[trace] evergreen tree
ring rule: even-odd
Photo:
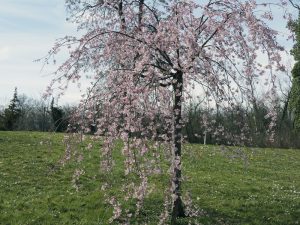
[[[12,130],[15,128],[14,126],[21,115],[20,102],[18,98],[17,89],[16,87],[14,93],[12,100],[10,102],[9,106],[4,111],[4,126],[6,130]]]

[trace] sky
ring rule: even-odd
[[[52,66],[46,66],[42,71],[43,65],[41,62],[35,62],[35,60],[44,57],[51,48],[57,38],[63,37],[67,34],[74,34],[76,30],[75,25],[66,22],[66,16],[64,0],[0,0],[0,105],[6,105],[13,96],[14,88],[17,87],[19,94],[26,94],[27,96],[40,99],[52,77],[50,73],[56,69]],[[64,102],[72,103],[77,101],[80,94],[75,90],[71,90],[59,101]]]
[[[55,71],[55,66],[47,66],[44,70],[41,62],[35,62],[35,60],[41,58],[46,55],[53,45],[56,39],[68,35],[76,34],[76,26],[70,23],[66,22],[65,0],[0,0],[0,105],[6,105],[13,96],[14,88],[17,87],[19,94],[25,94],[30,97],[37,99],[41,98],[47,86],[50,82],[52,77],[50,74]],[[76,88],[72,88],[59,100],[61,104],[73,104],[77,102],[81,94]],[[280,19],[276,18],[270,25],[274,28],[279,29],[284,34],[289,33],[285,28],[285,23]],[[292,43],[287,43],[285,37],[281,36],[280,41],[287,49],[291,49]]]

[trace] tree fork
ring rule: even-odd
[[[182,105],[183,83],[183,75],[182,71],[177,71],[173,78],[177,81],[173,84],[174,96],[174,104],[173,108],[174,122],[173,127],[174,125],[173,138],[174,154],[175,160],[179,160],[178,165],[174,169],[174,174],[173,181],[175,185],[175,189],[173,193],[176,197],[176,199],[173,206],[171,218],[171,225],[176,225],[176,218],[181,217],[185,217],[184,206],[182,201],[181,192],[181,160],[182,138]]]

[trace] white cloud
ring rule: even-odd
[[[1,47],[0,45],[0,62],[5,60],[9,58],[10,48],[7,46],[5,46]]]

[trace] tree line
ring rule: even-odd
[[[191,102],[185,110],[186,116],[186,121],[184,131],[187,141],[191,143],[219,144],[226,145],[235,145],[259,147],[267,147],[296,148],[300,148],[300,131],[298,127],[295,115],[286,105],[286,99],[282,99],[282,101],[279,101],[275,107],[277,116],[276,118],[274,127],[272,131],[269,130],[270,124],[275,121],[268,117],[269,107],[262,101],[257,101],[256,107],[248,107],[241,105],[231,109],[219,111],[207,109],[204,105],[196,102]],[[273,132],[273,140],[270,139],[270,132]]]
[[[17,88],[15,88],[13,96],[8,106],[1,110],[0,111],[0,130],[9,131],[14,131],[18,130],[27,131],[51,131],[62,132],[66,131],[69,120],[73,110],[73,107],[67,105],[59,106],[55,103],[53,97],[51,102],[41,99],[36,99],[29,97],[25,95],[18,95]]]
[[[210,108],[200,100],[193,100],[184,106],[184,132],[185,140],[191,143],[234,145],[238,144],[242,145],[260,147],[267,147],[300,148],[300,132],[294,108],[289,107],[289,91],[287,95],[283,95],[278,101],[276,108],[277,118],[275,128],[274,140],[269,140],[269,127],[272,120],[266,116],[270,110],[263,100],[257,100],[255,105],[250,106],[242,105],[231,108],[219,110],[216,106],[214,109]],[[73,114],[76,110],[75,106],[72,107],[68,105],[58,106],[52,97],[51,102],[42,99],[38,100],[24,95],[18,95],[16,88],[8,106],[0,111],[0,130],[4,130],[11,131],[15,130],[32,131],[47,131],[66,132]],[[90,127],[91,127],[90,133],[95,133],[95,121],[91,121]],[[101,106],[98,106],[98,113],[101,113]]]

